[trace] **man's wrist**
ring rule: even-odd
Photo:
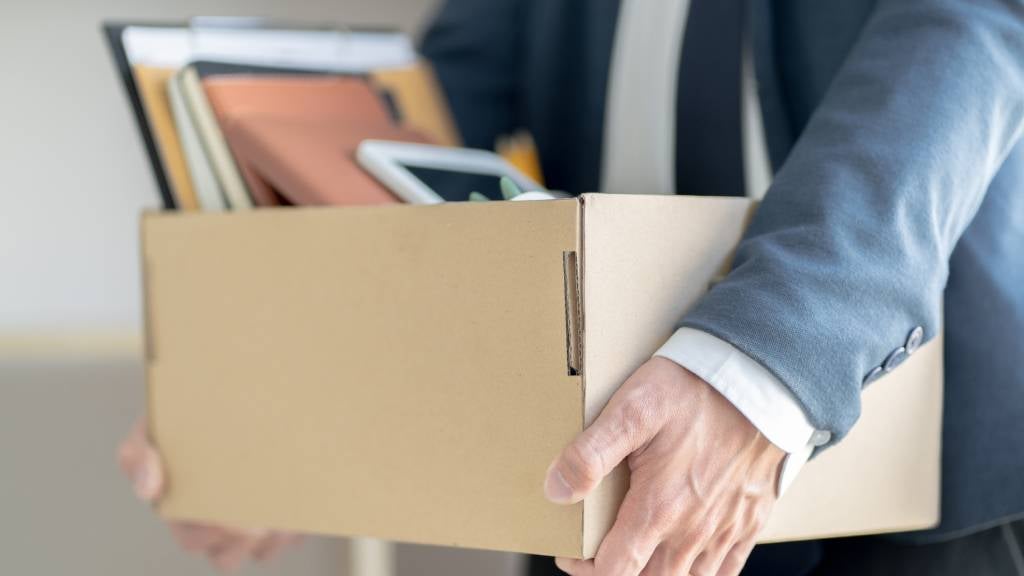
[[[685,327],[680,329],[654,354],[670,360],[694,373],[722,395],[768,440],[787,454],[783,461],[778,481],[780,496],[791,483],[816,446],[826,444],[830,437],[829,432],[816,430],[810,423],[801,405],[785,385],[758,363],[727,342],[700,330]]]

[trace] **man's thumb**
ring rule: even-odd
[[[597,487],[603,478],[608,474],[633,451],[631,434],[626,433],[627,427],[623,426],[620,412],[606,409],[590,427],[578,435],[563,451],[549,467],[544,486],[545,496],[553,502],[561,504],[570,504],[578,502]]]

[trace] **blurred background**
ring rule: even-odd
[[[140,211],[159,206],[158,195],[129,107],[99,29],[102,20],[180,20],[197,15],[239,15],[276,17],[299,21],[394,25],[415,35],[436,6],[434,0],[72,0],[3,0],[0,4],[0,67],[3,77],[0,99],[0,574],[175,575],[213,573],[203,562],[177,550],[166,530],[150,511],[135,501],[115,462],[115,446],[143,409],[143,379],[140,358],[140,281],[138,261],[138,219]],[[259,574],[384,576],[388,574],[408,575],[516,574],[518,559],[512,555],[399,545],[392,566],[351,567],[361,559],[344,540],[311,538],[297,552],[246,573]]]

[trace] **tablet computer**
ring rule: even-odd
[[[472,192],[477,192],[492,200],[503,200],[500,183],[503,177],[509,178],[524,192],[543,190],[542,186],[525,175],[497,154],[483,150],[377,140],[365,140],[359,146],[356,153],[360,165],[391,190],[395,195],[409,203],[428,204],[456,201],[467,201]]]

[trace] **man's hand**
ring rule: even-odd
[[[615,394],[595,422],[580,434],[551,465],[544,488],[549,500],[566,504],[580,501],[624,459],[630,468],[630,485],[615,522],[592,560],[556,559],[557,566],[571,575],[631,576],[644,575],[735,575],[740,572],[776,499],[776,478],[784,453],[761,436],[754,426],[709,384],[668,359],[654,357],[635,372]]]
[[[223,571],[235,571],[248,559],[263,561],[272,558],[297,540],[297,536],[290,534],[264,531],[256,532],[198,523],[184,522],[170,522],[169,526],[180,546],[186,550],[205,555],[214,566]],[[146,438],[144,422],[140,422],[122,443],[118,453],[120,467],[133,484],[136,496],[143,501],[152,502],[158,499],[164,488],[164,473],[159,455]]]

